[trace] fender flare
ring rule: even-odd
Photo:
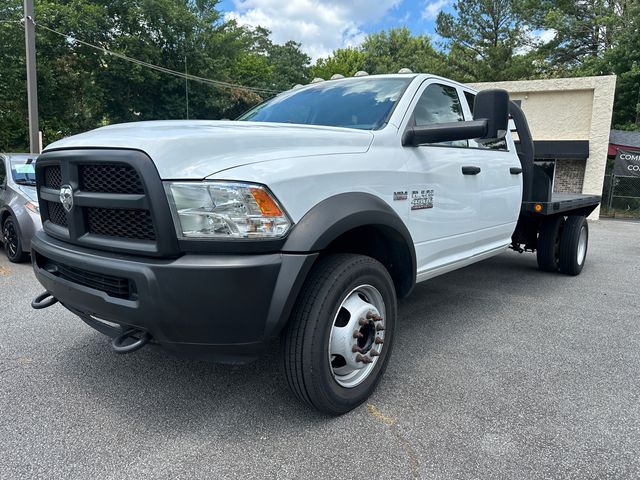
[[[399,296],[403,297],[409,294],[415,284],[416,278],[416,256],[414,243],[405,223],[393,209],[383,200],[373,194],[358,192],[339,194],[325,199],[309,210],[290,232],[282,249],[283,253],[307,253],[320,252],[325,249],[336,239],[347,232],[360,227],[374,227],[397,239],[396,244],[405,248],[411,270],[411,275],[399,292]]]

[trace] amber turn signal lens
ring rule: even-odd
[[[282,216],[282,212],[273,199],[269,195],[266,191],[261,189],[255,188],[251,188],[251,192],[263,215],[268,216]]]
[[[543,208],[541,204],[536,204],[534,208],[536,212],[541,212]]]

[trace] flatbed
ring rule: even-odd
[[[575,214],[579,212],[583,215],[587,215],[597,208],[601,201],[601,197],[596,195],[575,194],[561,193],[552,193],[550,201],[530,201],[522,203],[522,214],[542,216],[553,215],[564,213],[568,213]]]

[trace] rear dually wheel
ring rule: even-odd
[[[583,216],[569,216],[566,221],[563,232],[560,244],[560,255],[559,268],[562,273],[575,276],[581,273],[586,259],[588,244],[589,233],[587,219]]]

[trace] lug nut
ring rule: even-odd
[[[380,356],[380,353],[377,351],[373,349],[372,348],[369,352],[369,354],[371,357],[375,357]]]
[[[356,344],[352,346],[352,352],[355,353],[363,353],[363,349]]]
[[[380,316],[371,311],[370,310],[367,314],[367,319],[372,319],[377,322],[377,321],[381,321],[382,319]]]
[[[359,354],[358,354],[356,358],[356,361],[363,363],[368,364],[372,363],[374,361],[370,357]]]
[[[385,330],[385,328],[383,324],[376,324],[376,331],[381,331]]]
[[[364,338],[364,336],[360,331],[356,330],[353,334],[353,338],[358,339]]]
[[[379,337],[376,337],[374,341],[374,343],[379,345],[384,343],[383,339]]]
[[[368,324],[369,323],[366,319],[362,318],[360,318],[358,322],[360,326],[364,326]]]

